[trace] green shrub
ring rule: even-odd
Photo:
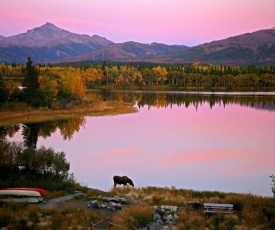
[[[135,227],[136,228],[140,228],[145,226],[149,223],[154,221],[154,219],[153,215],[148,215],[148,213],[136,212],[138,213],[133,213],[132,215],[133,219],[133,223],[132,223]]]

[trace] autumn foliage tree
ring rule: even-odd
[[[69,68],[65,70],[60,74],[61,82],[61,83],[59,86],[59,95],[63,97],[81,98],[85,93],[86,87],[81,76],[80,72],[73,68]]]
[[[167,79],[168,72],[167,72],[166,68],[159,66],[158,67],[154,67],[152,70],[153,73],[155,77],[157,85],[158,84],[159,84],[160,81],[163,85],[164,83]]]
[[[45,106],[52,107],[52,106],[56,99],[58,92],[58,84],[56,80],[50,80],[50,78],[45,76],[41,76],[40,74],[39,78],[38,83],[39,81],[39,94],[44,107]]]
[[[202,63],[194,63],[182,65],[170,65],[163,66],[152,64],[146,66],[139,64],[137,68],[133,64],[113,65],[104,61],[102,65],[75,67],[59,66],[34,66],[30,57],[28,60],[25,67],[14,65],[0,65],[0,73],[5,77],[11,77],[15,79],[23,74],[24,78],[23,82],[24,90],[23,99],[32,105],[58,108],[67,104],[72,100],[81,99],[85,94],[86,88],[92,88],[98,85],[123,86],[123,87],[140,86],[145,87],[153,85],[175,86],[185,90],[191,90],[195,89],[204,90],[275,90],[275,66],[269,66],[258,67],[254,66],[232,66],[214,65]],[[9,91],[9,100],[22,100],[22,95],[17,88],[15,80],[9,80],[7,84]],[[2,102],[7,97],[1,96]],[[1,92],[5,94],[3,90]]]

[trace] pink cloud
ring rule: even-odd
[[[219,150],[209,151],[211,150],[203,151],[203,150],[198,153],[191,152],[185,153],[177,153],[172,155],[166,156],[161,159],[161,163],[170,167],[186,166],[191,165],[196,165],[196,167],[200,167],[202,164],[204,168],[208,166],[213,169],[210,171],[217,169],[217,173],[222,174],[229,174],[227,173],[238,175],[249,174],[262,171],[273,166],[275,162],[275,155],[272,153],[269,154],[265,153],[266,158],[263,158],[262,154],[256,151],[250,150],[232,150],[229,149],[225,150]]]

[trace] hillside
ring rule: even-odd
[[[60,61],[63,62],[67,62],[87,60],[102,60],[123,61],[129,61],[149,57],[154,57],[160,54],[165,54],[170,53],[176,51],[184,50],[188,48],[187,46],[179,45],[169,45],[158,43],[145,44],[131,41],[128,42],[120,43],[115,44],[115,43],[107,47],[102,48],[91,52],[73,57],[69,57]]]
[[[109,45],[113,43],[105,38],[96,35],[92,36],[75,34],[65,30],[61,29],[50,23],[46,23],[46,24],[28,31],[25,33],[5,38],[0,41],[0,62],[12,62],[25,63],[27,57],[31,56],[34,62],[39,62],[43,63],[52,62],[56,60],[62,59],[69,56],[75,56],[83,53],[92,51]]]
[[[265,64],[275,64],[275,29],[267,29],[232,37],[225,39],[204,44],[185,50],[164,55],[149,59],[146,61],[159,62],[167,62],[171,63],[180,62],[180,63],[197,62],[196,61],[216,64],[235,65],[243,65],[254,64],[258,65]]]

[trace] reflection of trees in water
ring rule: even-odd
[[[81,127],[85,125],[86,121],[84,117],[77,117],[79,118],[75,118],[67,120],[59,121],[57,126],[60,130],[61,136],[62,136],[64,140],[71,140],[75,132],[79,132],[80,128]]]
[[[85,117],[77,117],[79,118],[74,118],[66,120],[51,121],[38,123],[30,123],[22,125],[22,134],[24,142],[25,147],[31,148],[35,149],[37,145],[38,137],[42,137],[45,138],[50,137],[52,133],[55,133],[59,128],[60,133],[64,140],[71,140],[74,134],[79,131],[81,127],[85,125]],[[20,125],[13,125],[15,126],[0,127],[0,139],[4,140],[7,136],[12,137],[20,130]]]
[[[210,108],[214,107],[216,105],[225,107],[227,105],[234,104],[238,104],[242,106],[246,106],[261,109],[275,110],[275,96],[271,95],[228,95],[206,94],[183,94],[179,93],[149,92],[136,92],[108,91],[107,92],[101,91],[97,91],[88,93],[94,95],[89,97],[100,99],[101,98],[105,100],[132,102],[137,103],[138,107],[142,107],[146,106],[150,107],[163,108],[177,106],[183,106],[187,108],[190,106],[193,106],[198,109],[200,105],[201,106],[206,103],[209,104]]]
[[[13,137],[15,133],[17,133],[20,129],[20,125],[13,125],[11,126],[6,126],[0,127],[0,140],[6,139],[5,138],[6,136],[11,137]]]
[[[32,123],[30,124],[24,124],[22,127],[23,130],[22,133],[24,141],[24,144],[26,147],[35,149],[37,145],[39,129],[39,125],[36,123]]]

